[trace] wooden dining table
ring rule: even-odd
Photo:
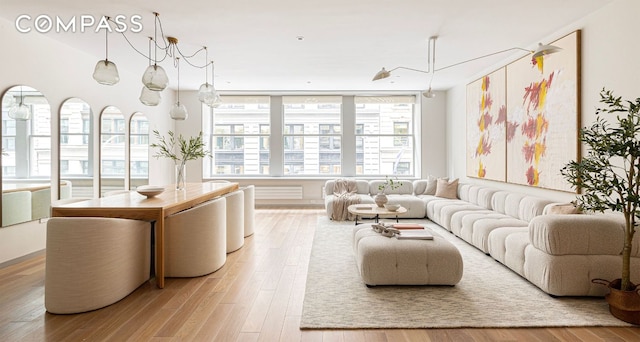
[[[168,216],[193,207],[225,194],[235,191],[239,188],[238,183],[214,183],[205,182],[201,183],[187,183],[184,189],[176,190],[174,185],[164,186],[165,191],[153,197],[146,197],[134,191],[106,197],[98,198],[52,207],[52,217],[102,217],[135,219],[155,222],[156,285],[160,288],[164,288],[164,220]]]

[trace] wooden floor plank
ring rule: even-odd
[[[257,209],[255,234],[245,239],[243,248],[227,255],[227,262],[221,269],[209,275],[196,278],[167,278],[165,289],[158,289],[152,279],[124,299],[106,308],[82,314],[68,315],[47,314],[44,308],[44,291],[45,255],[40,254],[0,269],[0,341],[51,341],[74,340],[111,341],[349,341],[506,341],[627,341],[640,340],[640,327],[586,327],[514,329],[388,329],[342,330],[300,330],[299,326],[302,313],[309,259],[318,216],[325,215],[324,210],[292,209]]]

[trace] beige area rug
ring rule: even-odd
[[[464,269],[462,280],[455,287],[445,286],[382,286],[367,288],[360,278],[356,265],[351,242],[353,222],[335,222],[323,217],[318,220],[309,266],[301,323],[301,329],[412,328],[495,327],[607,326],[628,326],[629,324],[616,319],[608,312],[608,306],[603,298],[554,298],[548,295],[505,266],[426,219],[413,221],[430,225],[435,232],[451,241],[460,251],[463,257]]]

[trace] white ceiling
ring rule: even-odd
[[[154,34],[154,11],[159,13],[165,35],[177,37],[182,51],[186,54],[205,46],[209,47],[209,58],[215,61],[215,85],[218,90],[255,91],[370,91],[423,90],[428,87],[429,75],[400,69],[389,79],[372,82],[371,78],[383,66],[389,69],[402,66],[423,70],[427,69],[427,39],[437,35],[436,68],[512,47],[534,49],[539,40],[615,0],[354,0],[184,0],[164,1],[102,0],[98,1],[76,0],[1,0],[0,16],[13,23],[19,15],[59,17],[68,22],[72,16],[91,15],[95,17],[140,14],[144,32],[126,35],[138,49],[146,53],[148,49],[148,37]],[[433,81],[433,89],[446,89],[503,60],[522,56],[523,52],[513,52],[469,63],[437,73]],[[98,60],[104,58],[104,33],[89,32],[59,33],[49,32],[45,35],[92,55]],[[120,69],[142,74],[148,60],[133,51],[119,34],[110,34],[109,59],[114,61]],[[205,79],[204,71],[188,67],[182,62],[180,89],[196,89]],[[165,63],[172,87],[176,86],[176,72],[170,63]],[[204,55],[195,62],[204,65]],[[86,67],[90,78],[93,65]]]

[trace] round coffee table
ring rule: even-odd
[[[401,206],[397,210],[393,211],[388,210],[383,207],[379,207],[375,204],[353,204],[348,207],[348,211],[355,216],[355,225],[358,225],[358,216],[374,216],[375,223],[378,223],[381,215],[386,216],[391,216],[395,215],[396,221],[398,223],[398,215],[406,213],[407,209]]]

